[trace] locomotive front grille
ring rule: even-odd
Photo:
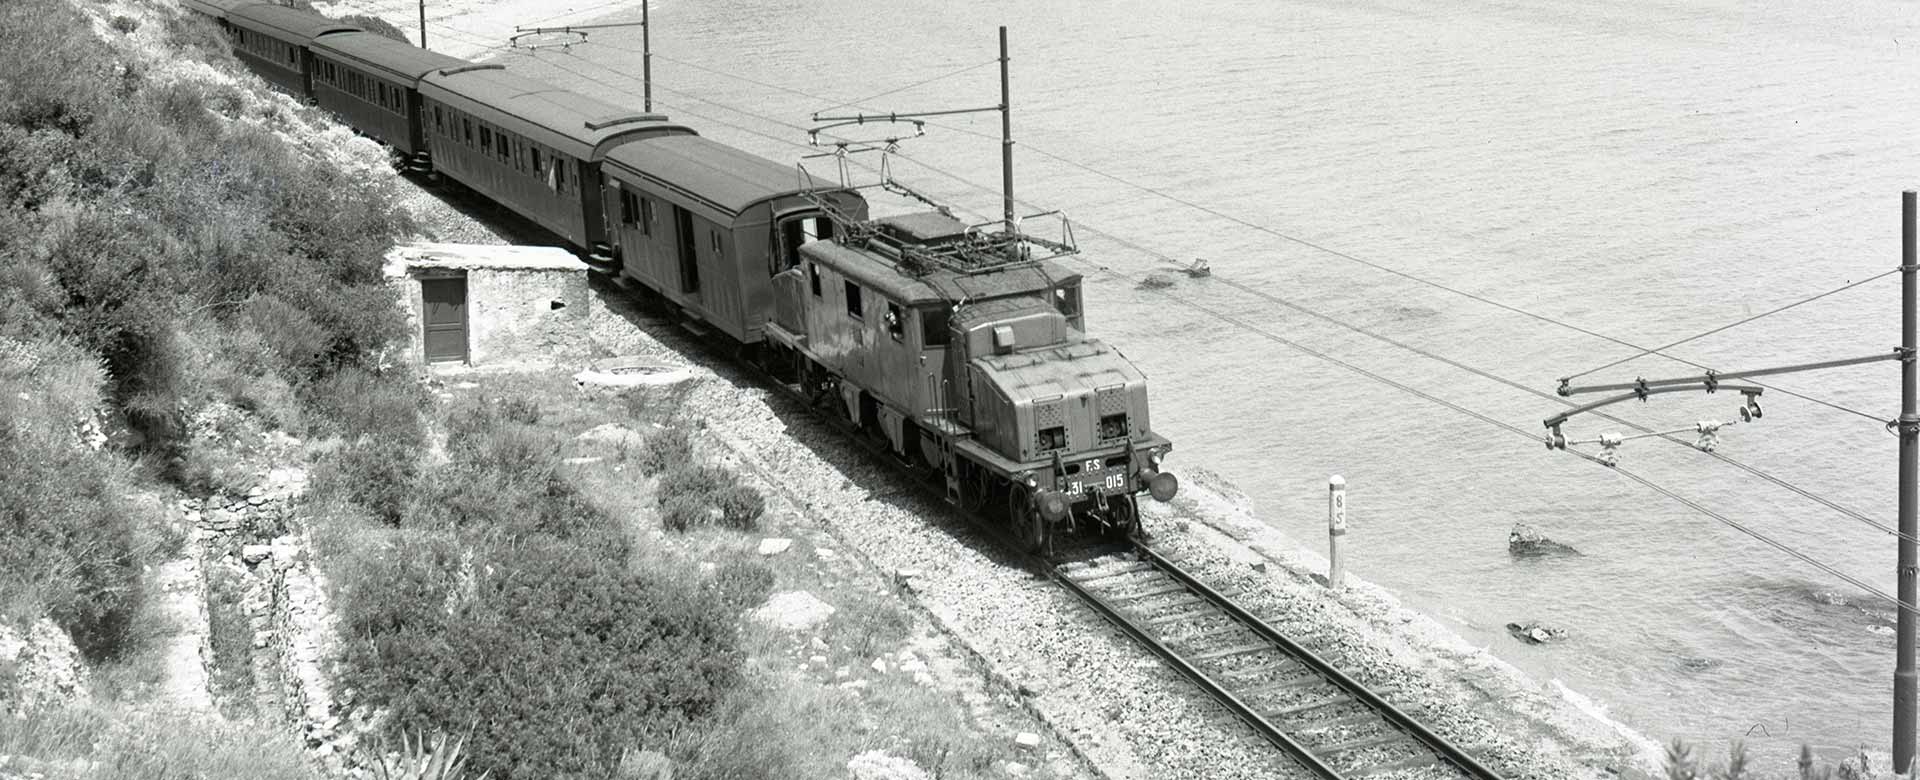
[[[1067,431],[1064,399],[1057,397],[1048,401],[1035,403],[1033,409],[1035,433],[1034,447],[1038,453],[1047,453],[1067,449],[1070,445],[1070,438]]]

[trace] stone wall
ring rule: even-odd
[[[315,568],[296,508],[305,486],[305,475],[296,469],[275,469],[266,482],[239,499],[222,496],[187,503],[188,517],[196,526],[195,539],[204,552],[206,567],[222,566],[238,574],[245,585],[241,605],[252,633],[253,708],[263,717],[283,720],[302,737],[312,759],[335,777],[357,763],[355,748],[372,726],[368,714],[353,710],[351,691],[336,691],[328,671],[337,650],[338,633],[323,573]]]
[[[555,363],[587,356],[588,289],[584,270],[577,272],[545,270],[476,268],[468,270],[469,332],[471,361],[476,365],[510,362]]]

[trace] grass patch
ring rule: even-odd
[[[318,780],[319,776],[303,764],[300,747],[291,736],[269,726],[241,723],[221,725],[198,719],[177,719],[110,707],[75,707],[36,712],[32,718],[0,718],[0,755],[33,756],[39,767],[0,764],[0,770],[35,771],[73,780],[118,780],[122,778],[198,778],[202,780]]]

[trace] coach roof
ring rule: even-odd
[[[637,136],[693,134],[693,129],[669,121],[662,115],[645,113],[608,103],[513,73],[499,65],[464,65],[432,71],[424,75],[420,87],[422,94],[526,136],[576,158],[598,161],[616,144]]]
[[[362,30],[358,26],[284,6],[265,4],[252,4],[232,8],[227,15],[229,22],[236,26],[272,35],[283,40],[305,45],[320,36],[330,33]]]
[[[386,72],[390,76],[409,81],[417,81],[425,74],[435,70],[460,67],[471,64],[461,59],[423,49],[376,33],[357,31],[326,36],[312,43],[313,50],[335,59],[348,61],[361,66]]]
[[[651,138],[622,146],[609,153],[608,161],[693,196],[724,213],[736,215],[758,203],[805,190],[799,183],[798,169],[700,136],[684,135]]]

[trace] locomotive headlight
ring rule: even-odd
[[[1164,452],[1160,448],[1155,448],[1149,451],[1148,460],[1151,465],[1156,469],[1160,466],[1164,456]]]

